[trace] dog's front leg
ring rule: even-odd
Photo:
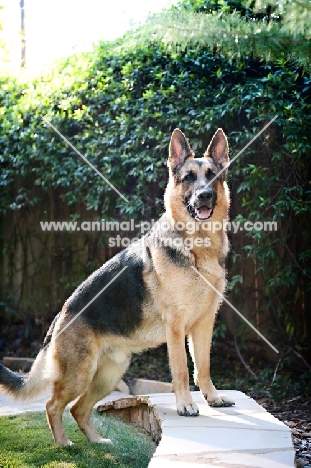
[[[167,323],[166,324],[166,331],[169,359],[173,380],[174,393],[176,397],[177,409],[178,414],[182,416],[197,416],[199,413],[199,409],[192,399],[189,388],[189,377],[187,365],[187,357],[185,347],[185,334],[184,327],[180,324],[178,319]]]
[[[189,348],[194,364],[194,381],[199,387],[204,397],[211,406],[217,407],[234,405],[234,402],[224,395],[219,395],[210,377],[210,353],[213,328],[215,317],[212,313],[207,315],[204,319],[197,323],[189,335]]]

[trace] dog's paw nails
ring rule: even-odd
[[[225,396],[218,396],[218,397],[214,399],[210,399],[206,398],[206,399],[208,403],[211,407],[230,407],[235,405],[235,401],[234,403],[232,400]]]
[[[223,400],[223,405],[224,407],[228,407],[235,406],[235,402],[231,400],[225,400],[224,402]]]
[[[178,414],[181,416],[198,416],[199,414],[199,410],[196,404],[194,403],[187,405],[178,405],[177,410]]]

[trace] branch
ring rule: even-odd
[[[252,371],[250,367],[246,362],[241,354],[240,350],[237,343],[236,335],[236,331],[235,329],[234,338],[234,343],[237,354],[241,362],[249,373],[251,374],[254,379],[258,380],[258,378],[256,374]]]

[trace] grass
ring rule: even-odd
[[[89,467],[96,468],[125,467],[142,468],[147,467],[155,449],[155,445],[151,438],[143,431],[129,425],[117,418],[96,414],[92,415],[92,422],[101,435],[112,440],[113,445],[103,445],[88,442],[84,435],[82,434],[68,411],[64,415],[64,426],[69,437],[75,444],[71,447],[61,448],[55,445],[46,421],[45,413],[25,413],[21,415],[0,417],[0,468],[28,468],[32,467],[49,468],[85,468]]]

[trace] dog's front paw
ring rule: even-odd
[[[180,416],[198,416],[199,414],[199,410],[198,406],[194,403],[190,403],[192,404],[184,405],[183,404],[177,405],[177,411]]]
[[[218,395],[212,398],[209,398],[207,394],[204,394],[204,396],[208,403],[210,407],[230,407],[235,405],[235,402],[231,400],[231,399],[224,395]]]

